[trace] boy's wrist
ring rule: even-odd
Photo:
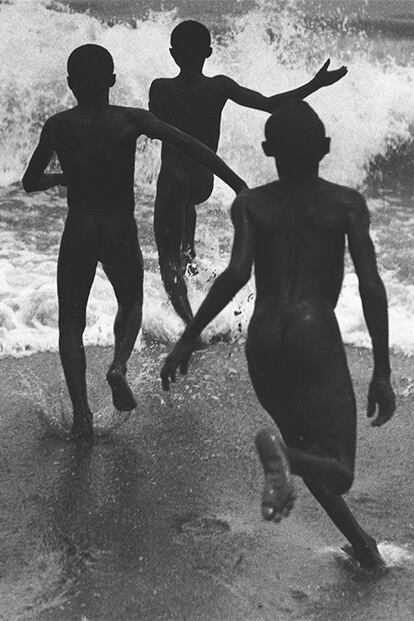
[[[380,368],[380,369],[374,367],[373,375],[373,379],[377,379],[389,381],[391,376],[391,370],[389,364],[388,366]]]
[[[236,179],[234,184],[233,185],[233,190],[234,190],[236,194],[238,194],[242,191],[248,189],[248,187],[245,181],[236,175]]]
[[[322,82],[322,81],[320,76],[317,73],[310,81],[310,86],[316,90],[326,85]]]

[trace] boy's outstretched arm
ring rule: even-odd
[[[23,188],[27,192],[46,190],[57,185],[66,185],[65,179],[63,173],[49,174],[45,174],[44,171],[50,162],[54,151],[52,137],[52,132],[49,119],[45,124],[42,130],[38,145],[35,150],[30,161],[22,180]]]
[[[341,79],[347,72],[347,68],[343,66],[336,70],[328,71],[330,61],[329,58],[313,78],[307,83],[293,90],[267,97],[256,91],[242,87],[235,81],[225,76],[222,76],[225,86],[227,97],[238,104],[247,107],[262,110],[271,113],[276,109],[278,105],[291,98],[303,99],[323,87],[333,84]]]
[[[139,131],[149,137],[165,141],[172,145],[199,164],[203,166],[219,177],[237,193],[247,188],[246,183],[219,157],[210,149],[197,139],[182,132],[171,125],[160,120],[149,112],[144,112],[143,116],[140,116],[138,121]]]
[[[164,390],[169,390],[170,381],[175,382],[177,367],[182,374],[186,374],[191,355],[196,347],[197,339],[203,330],[223,309],[250,278],[254,254],[254,230],[249,218],[246,195],[242,195],[234,201],[232,208],[232,219],[235,231],[232,252],[228,267],[216,279],[194,318],[188,325],[173,349],[166,359],[161,370],[162,385]]]
[[[391,418],[395,410],[395,396],[390,381],[390,372],[388,330],[388,308],[385,288],[378,272],[374,247],[369,232],[369,214],[368,209],[362,196],[358,195],[349,211],[348,222],[348,243],[349,249],[359,281],[359,288],[366,324],[372,340],[374,363],[373,377],[369,388],[367,417],[374,417],[378,406],[377,416],[372,422],[372,426],[381,426]]]

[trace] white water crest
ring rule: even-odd
[[[374,58],[368,40],[348,29],[345,21],[332,30],[322,24],[310,25],[295,2],[285,2],[283,10],[278,10],[274,3],[261,0],[256,9],[243,16],[229,19],[227,29],[214,44],[214,54],[206,63],[206,74],[226,73],[246,86],[271,94],[295,87],[311,78],[328,56],[333,67],[346,63],[350,74],[333,87],[323,89],[309,99],[325,123],[332,140],[332,154],[323,165],[323,174],[341,183],[359,186],[363,184],[370,160],[411,139],[411,127],[414,122],[414,68],[388,57],[387,61]],[[117,82],[112,92],[112,100],[117,103],[147,107],[149,83],[156,77],[174,75],[176,68],[169,54],[169,34],[178,21],[174,13],[152,13],[145,19],[135,21],[134,25],[120,23],[110,27],[87,14],[70,12],[61,5],[43,0],[14,0],[0,5],[0,49],[2,61],[0,69],[0,118],[2,153],[0,161],[0,183],[4,185],[19,180],[38,137],[41,125],[48,116],[75,103],[66,83],[66,61],[69,53],[77,46],[90,41],[108,47],[114,58]],[[220,153],[252,186],[273,177],[273,165],[262,156],[260,144],[266,115],[229,104],[225,109]],[[158,148],[143,140],[139,146],[137,182],[153,184],[158,164]]]
[[[179,20],[175,12],[149,13],[147,17],[111,26],[86,13],[72,12],[58,3],[44,0],[12,0],[0,3],[0,139],[0,307],[0,354],[19,355],[57,348],[57,301],[55,280],[58,244],[65,213],[64,198],[53,192],[26,197],[15,183],[20,179],[38,139],[42,124],[51,114],[76,104],[66,84],[66,61],[70,52],[82,43],[95,42],[108,48],[114,57],[117,82],[110,95],[115,103],[146,107],[150,82],[157,77],[175,75],[176,69],[169,53],[169,34]],[[206,63],[206,75],[225,73],[245,85],[269,94],[293,88],[309,80],[328,56],[333,68],[345,63],[350,71],[342,81],[311,96],[309,100],[323,120],[332,139],[331,154],[323,161],[321,174],[330,180],[368,190],[374,176],[380,186],[383,175],[394,179],[414,153],[411,148],[414,119],[414,69],[407,60],[407,45],[395,43],[395,56],[383,57],[365,34],[356,32],[345,19],[338,19],[334,27],[307,19],[298,2],[259,0],[256,8],[239,17],[222,15],[222,31],[213,38],[214,55]],[[391,195],[371,201],[380,268],[389,296],[391,345],[408,354],[414,353],[414,308],[413,249],[414,223],[407,219],[382,222],[382,214],[388,214],[399,191],[395,186]],[[219,154],[252,186],[269,181],[275,176],[274,164],[260,151],[266,114],[242,108],[229,102],[224,110]],[[219,181],[212,198],[200,211],[197,239],[200,275],[189,280],[190,300],[196,309],[215,276],[228,262],[232,233],[227,211],[233,194]],[[136,347],[142,345],[147,337],[163,342],[175,339],[183,326],[166,298],[157,269],[153,238],[144,241],[146,268],[143,335]],[[145,230],[151,230],[152,204],[159,163],[159,144],[142,137],[138,143],[136,174],[138,222]],[[98,271],[90,299],[85,343],[106,344],[112,343],[112,323],[116,308],[113,293],[102,272]],[[367,347],[370,343],[363,319],[357,280],[348,268],[337,313],[346,342]],[[232,341],[244,335],[254,303],[254,287],[251,281],[205,332],[208,339],[220,333]],[[43,235],[34,229],[37,220],[48,217]],[[407,172],[405,182],[411,184],[412,173]],[[32,214],[29,224],[25,214]]]

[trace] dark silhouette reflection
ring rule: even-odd
[[[47,528],[43,531],[46,547],[58,551],[62,559],[62,578],[67,600],[59,614],[68,619],[86,612],[93,618],[158,618],[173,608],[199,606],[193,599],[193,592],[200,580],[193,566],[197,564],[198,552],[191,536],[181,537],[182,526],[189,517],[202,516],[206,501],[205,483],[195,465],[198,456],[189,447],[200,442],[197,427],[189,414],[185,419],[185,428],[176,423],[164,423],[164,433],[160,434],[158,424],[143,430],[146,440],[136,447],[136,438],[120,436],[113,439],[95,439],[94,443],[60,443],[55,440],[43,439],[41,449],[57,470],[46,505]],[[205,601],[212,606],[221,606],[216,593],[208,591]]]
[[[102,614],[109,609],[113,612],[118,605],[121,619],[125,606],[133,606],[135,593],[153,590],[157,583],[157,567],[153,565],[152,559],[164,557],[169,552],[165,539],[166,530],[157,525],[156,515],[159,500],[156,488],[152,485],[140,456],[127,442],[118,440],[96,441],[92,444],[84,443],[69,443],[61,453],[58,478],[55,489],[49,500],[51,523],[51,540],[63,553],[64,562],[63,581],[69,585],[69,598],[68,609],[72,613],[77,610],[87,609],[90,614]]]

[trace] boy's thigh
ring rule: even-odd
[[[100,257],[102,264],[104,270],[113,287],[116,297],[120,303],[142,301],[143,297],[143,259],[141,250],[139,244],[135,220],[129,224],[126,224],[124,229],[115,230],[115,235],[116,239],[111,238],[111,243],[106,245]],[[114,230],[110,234],[114,236]]]
[[[317,364],[310,377],[303,373],[295,377],[292,387],[292,405],[304,421],[310,446],[316,452],[320,451],[321,455],[327,456],[338,459],[352,470],[354,469],[356,436],[356,403],[352,383],[347,366],[337,353],[332,356],[329,369],[324,365],[319,366],[319,378]]]
[[[186,214],[186,208],[189,201],[190,189],[190,183],[188,179],[185,175],[173,170],[164,171],[162,170],[158,178],[154,215],[154,227],[157,243],[163,247],[159,248],[168,250],[170,246],[180,246],[183,232]]]
[[[287,445],[292,448],[305,448],[306,440],[309,436],[309,431],[306,425],[306,420],[292,395],[285,371],[279,364],[266,366],[265,369],[261,364],[261,360],[256,362],[250,357],[248,364],[250,378],[257,397],[263,408],[267,411],[278,427]]]
[[[82,223],[68,218],[62,237],[59,251],[57,275],[58,294],[60,306],[78,306],[86,303],[95,274],[96,268],[98,262],[96,236],[95,232],[83,230]]]
[[[355,455],[356,425],[356,410],[354,393],[344,351],[340,343],[334,343],[328,348],[326,341],[319,355],[314,345],[312,352],[306,351],[308,343],[302,341],[302,351],[289,347],[289,343],[285,341],[284,346],[275,348],[274,357],[270,363],[268,356],[266,368],[262,366],[260,360],[249,362],[249,371],[254,388],[261,404],[266,409],[278,426],[288,446],[303,449],[338,459],[353,470]],[[312,365],[308,364],[312,356]]]
[[[353,470],[355,457],[356,429],[356,405],[352,382],[340,333],[335,325],[327,325],[323,333],[317,329],[310,331],[302,341],[300,351],[287,343],[287,354],[289,375],[288,382],[291,407],[295,410],[295,415],[303,420],[309,442],[313,450],[327,456],[338,459]]]

